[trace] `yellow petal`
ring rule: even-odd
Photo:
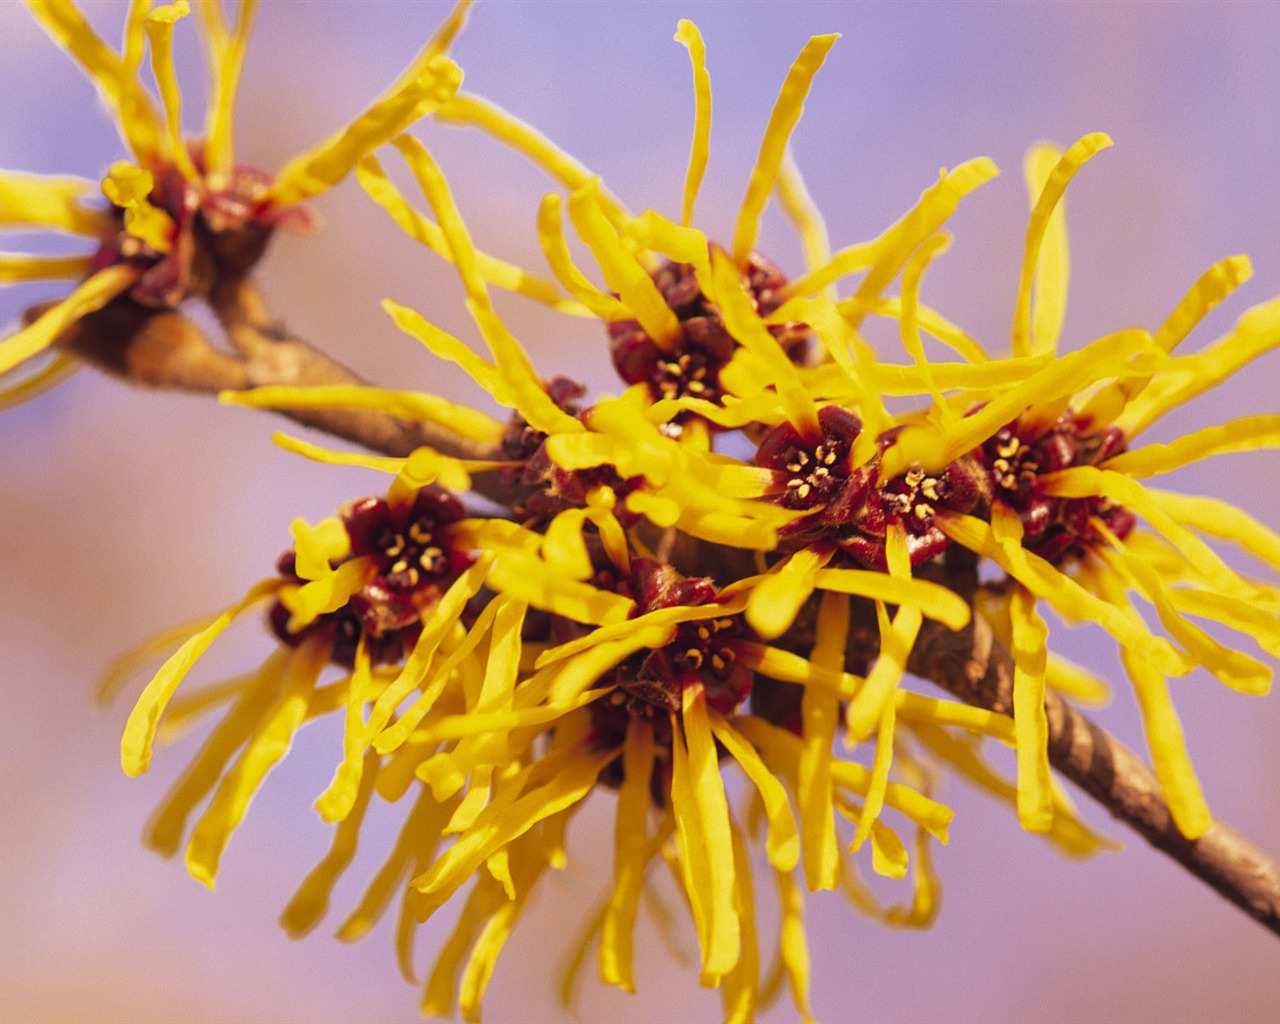
[[[289,661],[289,649],[277,649],[241,686],[236,702],[214,728],[180,777],[170,788],[150,818],[145,833],[146,844],[167,858],[173,856],[181,846],[189,815],[217,784],[233,755],[254,733],[276,699]]]
[[[273,578],[256,583],[242,600],[227,609],[200,632],[190,638],[168,659],[148,685],[130,712],[121,741],[122,768],[127,775],[137,776],[149,767],[156,728],[165,706],[186,674],[217,636],[243,611],[265,597],[277,594],[284,580]]]
[[[61,176],[45,176],[0,170],[0,226],[30,226],[90,237],[105,237],[115,229],[114,220],[106,211],[80,205],[85,198],[98,193],[95,183],[83,179]]]
[[[243,391],[222,391],[218,399],[224,403],[262,408],[280,408],[303,409],[332,408],[371,409],[401,418],[441,425],[469,440],[497,447],[506,425],[480,411],[425,392],[394,390],[358,385],[333,385],[305,386],[273,385]]]
[[[364,778],[364,771],[369,765],[364,713],[367,704],[372,698],[373,682],[367,641],[363,636],[357,646],[346,699],[343,744],[343,756],[330,785],[317,799],[314,806],[324,821],[331,823],[343,821],[356,807],[360,795],[368,785]]]
[[[198,6],[210,52],[211,90],[206,115],[203,152],[210,182],[215,189],[225,187],[225,179],[234,164],[234,109],[245,56],[258,6],[257,0],[245,0],[241,3],[234,32],[228,32],[219,0],[202,0]]]
[[[55,304],[32,323],[0,343],[0,374],[6,373],[49,347],[67,327],[89,314],[103,307],[130,288],[138,280],[139,270],[117,264],[100,271],[85,280],[66,298]]]
[[[165,111],[165,121],[169,142],[168,151],[176,166],[187,182],[198,183],[200,176],[182,139],[181,122],[181,98],[173,58],[173,32],[176,21],[190,13],[188,0],[175,0],[175,2],[152,10],[143,21],[150,42],[152,70],[159,87]]]
[[[344,563],[318,579],[296,587],[287,587],[280,591],[280,601],[291,613],[287,628],[292,634],[302,630],[320,616],[340,609],[377,574],[377,567],[371,556],[360,556]]]
[[[19,254],[0,253],[0,286],[19,282],[63,278],[83,278],[88,274],[91,266],[91,258],[86,256],[48,257]]]
[[[1048,754],[1048,727],[1044,704],[1047,627],[1036,611],[1034,598],[1025,588],[1013,588],[1010,604],[1014,663],[1013,697],[1018,766],[1017,808],[1020,822],[1027,831],[1044,832],[1052,826],[1053,812]]]
[[[1155,771],[1169,805],[1169,810],[1180,832],[1189,839],[1195,839],[1204,834],[1212,825],[1212,820],[1187,750],[1181,725],[1170,698],[1167,681],[1147,660],[1136,653],[1122,650],[1121,659],[1132,682],[1142,714],[1145,732]]]
[[[861,304],[881,294],[919,243],[932,234],[953,214],[962,198],[1000,173],[994,163],[985,157],[964,162],[949,172],[941,171],[938,182],[926,189],[915,207],[874,241],[877,259],[854,293]],[[855,308],[849,315],[850,326],[856,330],[860,325],[864,315]]]
[[[772,640],[781,635],[790,628],[801,607],[814,591],[817,571],[830,560],[835,551],[829,550],[824,552],[813,549],[805,549],[795,553],[764,576],[751,592],[746,614],[747,621],[763,640]]]
[[[580,187],[593,177],[592,173],[535,129],[493,104],[473,95],[459,93],[444,103],[435,116],[436,121],[476,127],[524,155],[571,191]],[[605,190],[601,190],[601,198],[605,213],[612,224],[619,225],[629,216],[622,204]]]
[[[799,835],[786,793],[781,783],[769,770],[754,749],[733,727],[729,721],[718,716],[710,717],[710,727],[715,737],[725,748],[728,753],[742,768],[760,795],[768,823],[768,830],[766,846],[770,862],[778,871],[789,872],[796,866],[799,858]]]
[[[377,773],[378,757],[370,752],[366,755],[358,786],[349,809],[336,826],[330,850],[306,877],[280,916],[280,925],[291,938],[301,938],[310,932],[326,913],[333,888],[342,873],[354,858],[358,843],[359,831],[372,796]]]
[[[740,955],[739,919],[734,906],[734,875],[728,807],[717,761],[703,689],[697,684],[684,688],[682,719],[673,721],[672,800],[682,856],[687,872],[686,890],[692,904],[702,952],[702,975],[706,984],[731,972]]]
[[[551,270],[560,284],[594,315],[607,322],[629,319],[632,314],[619,299],[600,290],[585,277],[575,264],[564,234],[561,210],[563,203],[560,196],[548,193],[540,203],[537,218],[537,230],[540,244]]]
[[[1071,146],[1048,175],[1036,201],[1027,227],[1025,251],[1015,310],[1011,347],[1015,357],[1052,349],[1056,336],[1037,339],[1038,345],[1032,345],[1031,293],[1034,281],[1037,289],[1055,279],[1057,291],[1046,298],[1059,312],[1046,322],[1046,327],[1060,317],[1060,310],[1065,304],[1066,280],[1060,274],[1064,265],[1060,261],[1066,256],[1065,219],[1058,206],[1067,185],[1082,165],[1102,150],[1112,145],[1111,139],[1103,132],[1088,134]],[[1047,234],[1053,255],[1042,271],[1036,265]],[[1032,170],[1029,162],[1028,179]]]
[[[709,155],[709,140],[711,121],[711,98],[710,79],[706,67],[706,53],[705,44],[694,22],[681,18],[674,38],[688,50],[692,64],[695,100],[695,122],[693,139],[682,199],[681,223],[687,226],[692,224],[694,207]]]
[[[754,247],[759,228],[760,217],[773,187],[791,135],[799,119],[813,79],[839,34],[811,37],[789,70],[771,114],[737,219],[731,250],[734,261],[741,267]]]
[[[1240,418],[1223,424],[1201,429],[1181,436],[1169,444],[1151,444],[1121,453],[1102,464],[1102,468],[1133,477],[1142,478],[1167,472],[1213,455],[1280,447],[1280,414],[1260,414]]]
[[[652,800],[650,790],[654,751],[652,724],[646,719],[633,716],[628,725],[628,736],[623,748],[623,777],[619,791],[614,830],[614,885],[601,922],[599,965],[601,981],[621,987],[626,992],[634,992],[633,961],[634,926],[646,867],[653,854],[646,825]]]
[[[221,781],[209,805],[194,827],[185,855],[186,865],[191,876],[213,889],[222,852],[266,776],[288,751],[295,731],[304,719],[310,694],[329,654],[330,641],[323,637],[307,638],[292,652],[283,683],[283,691],[236,763]]]
[[[28,0],[29,9],[52,39],[71,54],[97,88],[136,159],[145,166],[157,166],[158,157],[165,152],[165,139],[160,120],[137,78],[137,67],[130,65],[100,39],[74,5],[66,0]]]
[[[303,580],[316,580],[332,571],[332,563],[341,562],[350,552],[350,538],[341,519],[334,517],[323,519],[313,527],[300,517],[294,519],[289,528],[294,539],[296,556],[295,571]]]
[[[610,289],[617,293],[626,308],[657,346],[665,351],[672,351],[680,332],[679,321],[643,265],[624,245],[605,215],[600,199],[598,179],[593,178],[569,196],[568,212],[578,234],[591,250]]]
[[[346,127],[316,146],[295,156],[281,168],[269,190],[267,198],[275,206],[293,205],[329,189],[345,177],[363,155],[388,141],[406,127],[434,110],[457,90],[462,80],[462,72],[455,63],[443,56],[435,56],[402,86],[376,102]]]
[[[831,257],[828,233],[821,213],[806,187],[791,150],[788,148],[780,165],[775,185],[776,193],[783,211],[794,226],[800,239],[807,270],[811,271],[828,263]],[[819,294],[823,299],[835,300],[835,287],[826,287],[809,292],[796,291],[790,294]]]
[[[356,165],[356,176],[366,193],[388,212],[405,233],[446,259],[451,258],[448,244],[440,227],[420,212],[412,208],[385,174],[376,158],[368,153]],[[494,286],[523,295],[568,315],[591,316],[593,311],[564,295],[555,282],[532,274],[515,265],[482,252],[477,252],[477,266],[485,281]]]

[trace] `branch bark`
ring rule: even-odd
[[[1117,818],[1276,934],[1280,935],[1280,863],[1232,828],[1217,821],[1206,834],[1191,841],[1178,831],[1153,771],[1139,757],[1055,693],[1049,693],[1045,701],[1049,732],[1048,756],[1052,765]],[[937,623],[925,622],[907,668],[970,704],[1012,716],[1013,658],[984,621],[977,617],[967,629],[954,633]]]

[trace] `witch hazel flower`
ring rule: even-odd
[[[115,50],[93,30],[72,0],[33,0],[27,5],[50,37],[84,69],[113,115],[130,156],[113,164],[99,185],[75,178],[0,172],[0,229],[42,230],[82,236],[92,248],[81,257],[55,257],[0,254],[0,283],[68,278],[78,282],[69,296],[35,313],[31,323],[0,343],[0,375],[46,351],[70,325],[111,304],[134,303],[127,312],[131,322],[147,318],[148,312],[173,309],[189,298],[208,298],[217,281],[242,276],[260,260],[275,229],[312,231],[319,222],[304,203],[342,181],[360,157],[436,107],[461,84],[461,71],[443,54],[463,24],[468,2],[460,3],[398,81],[353,122],[270,174],[237,161],[234,144],[234,110],[257,5],[245,2],[231,27],[219,2],[196,4],[212,75],[204,133],[194,141],[183,137],[181,88],[174,57],[174,33],[191,8],[185,0],[154,7],[149,1],[130,4],[121,50]],[[13,384],[18,399],[56,381],[72,364],[62,356]],[[159,101],[147,92],[140,75],[149,48],[151,69],[160,89]]]

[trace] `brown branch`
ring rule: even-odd
[[[214,395],[224,391],[244,391],[265,386],[368,385],[367,381],[287,330],[270,312],[259,290],[249,277],[219,278],[208,297],[234,351],[220,350],[197,324],[177,310],[156,310],[123,297],[72,325],[58,340],[59,346],[102,370],[136,385]],[[321,408],[317,409],[274,408],[275,412],[301,424],[382,454],[400,458],[425,445],[455,458],[490,461],[501,458],[500,452],[468,440],[437,424],[402,419],[374,409]],[[502,483],[497,470],[472,475],[476,492],[502,505],[511,505],[520,494]]]
[[[1159,782],[1151,769],[1136,755],[1056,694],[1048,693],[1045,702],[1049,731],[1049,758],[1054,767],[1130,827],[1272,931],[1280,935],[1280,864],[1225,823],[1216,822],[1200,839],[1188,840],[1175,826]],[[938,623],[926,622],[907,666],[913,673],[931,680],[965,702],[1012,716],[1013,658],[982,619],[976,618],[971,626],[955,634]]]

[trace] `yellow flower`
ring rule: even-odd
[[[46,350],[69,325],[123,296],[146,307],[174,307],[190,296],[204,297],[219,276],[243,274],[260,258],[275,227],[309,230],[316,222],[303,203],[344,179],[359,158],[438,106],[461,84],[461,71],[443,55],[462,25],[469,0],[461,2],[396,83],[353,122],[269,175],[236,162],[233,142],[235,101],[257,3],[243,2],[234,28],[227,24],[220,2],[204,0],[196,5],[213,76],[203,135],[197,142],[181,137],[181,95],[172,54],[175,24],[191,12],[186,0],[152,8],[150,0],[135,0],[129,7],[121,50],[117,52],[92,29],[71,0],[30,0],[28,7],[50,36],[84,69],[116,121],[131,158],[114,163],[99,187],[80,179],[0,172],[0,229],[36,229],[82,236],[96,247],[84,256],[52,258],[11,253],[0,254],[0,283],[68,278],[79,282],[73,291],[0,345],[0,375]],[[57,378],[56,366],[8,389],[16,399],[28,395]],[[140,77],[147,48],[160,102],[147,92]],[[95,193],[109,201],[107,208],[90,204]]]
[[[369,408],[442,426],[491,456],[468,462],[425,448],[404,459],[342,454],[283,437],[282,445],[323,462],[361,465],[396,475],[387,498],[360,502],[315,528],[299,522],[283,570],[186,642],[145,691],[125,731],[125,770],[145,769],[160,717],[184,673],[217,633],[250,603],[271,599],[270,621],[285,647],[254,677],[169,706],[180,720],[220,700],[237,699],[161,815],[171,853],[194,803],[218,787],[188,849],[191,872],[211,884],[218,854],[256,787],[307,718],[341,709],[347,722],[338,770],[316,807],[335,828],[333,846],[285,910],[284,927],[300,935],[319,922],[372,799],[415,797],[393,850],[339,935],[359,938],[399,894],[398,956],[412,976],[414,928],[472,886],[426,983],[423,1011],[476,1018],[497,958],[540,878],[567,863],[566,828],[593,792],[616,789],[613,876],[576,956],[598,940],[600,977],[631,991],[634,928],[641,897],[659,860],[671,871],[698,938],[702,983],[722,989],[726,1020],[747,1020],[777,989],[763,977],[750,848],[758,835],[779,897],[777,958],[801,1016],[809,1019],[800,873],[810,890],[843,888],[858,907],[896,924],[928,925],[939,904],[930,844],[946,841],[951,811],[931,798],[936,774],[948,768],[1014,805],[1022,825],[1078,856],[1105,845],[1081,824],[1048,768],[1047,689],[1095,697],[1102,685],[1049,650],[1042,603],[1068,622],[1094,621],[1116,638],[1144,715],[1153,760],[1179,828],[1193,839],[1209,824],[1166,683],[1200,665],[1244,693],[1265,692],[1271,669],[1194,625],[1198,617],[1250,634],[1267,654],[1280,654],[1279,589],[1232,571],[1200,535],[1232,540],[1273,569],[1280,568],[1280,536],[1222,502],[1150,491],[1140,481],[1209,454],[1276,444],[1278,417],[1253,416],[1164,445],[1133,445],[1150,423],[1280,342],[1280,300],[1250,310],[1227,337],[1193,357],[1172,354],[1189,331],[1248,274],[1243,258],[1224,261],[1201,278],[1158,331],[1125,330],[1059,354],[1067,275],[1063,192],[1075,172],[1110,141],[1094,133],[1064,152],[1036,146],[1025,168],[1032,205],[1009,358],[998,358],[920,299],[925,270],[947,245],[940,229],[964,196],[997,173],[985,158],[943,173],[911,210],[874,240],[829,254],[822,226],[785,151],[812,80],[836,37],[810,40],[779,91],[728,247],[719,247],[691,224],[709,149],[710,89],[697,28],[679,25],[695,71],[695,135],[679,222],[649,211],[632,216],[597,178],[529,127],[480,98],[455,92],[439,102],[436,119],[480,127],[544,168],[568,193],[543,199],[535,223],[551,277],[538,276],[477,249],[437,162],[415,138],[393,137],[431,211],[416,210],[368,153],[355,166],[364,188],[405,230],[456,267],[482,350],[393,300],[383,308],[433,355],[457,364],[511,416],[507,422],[428,393],[360,387],[274,388],[223,397],[245,405]],[[625,392],[587,405],[574,382],[543,379],[492,301],[490,287],[511,290],[567,314],[603,320]],[[915,692],[905,684],[918,639],[936,623],[957,632],[983,616],[1013,656],[1013,717]],[[775,192],[800,231],[809,269],[791,282],[754,251],[763,207]],[[455,499],[479,473],[502,474],[510,518],[466,517]],[[913,883],[905,906],[881,908],[848,854],[869,848],[872,872]],[[146,186],[122,170],[110,185],[130,231],[149,232]],[[897,321],[908,363],[880,361],[860,332],[871,315]],[[987,739],[1015,749],[1018,779],[1008,782],[984,760]],[[603,285],[575,264],[562,216],[566,212]],[[926,332],[960,356],[950,363],[925,357]],[[1168,636],[1152,631],[1129,594],[1148,600]],[[316,683],[330,659],[351,670],[334,684]],[[917,412],[891,412],[887,398],[917,397]]]

